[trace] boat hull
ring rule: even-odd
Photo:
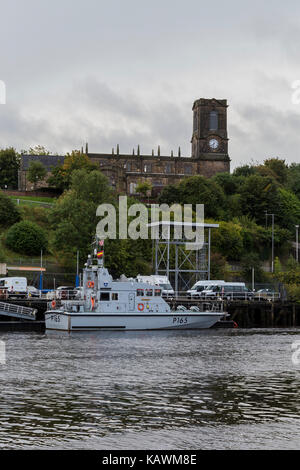
[[[118,330],[162,330],[201,329],[206,329],[211,327],[225,315],[223,312],[191,312],[149,313],[129,313],[119,314],[110,313],[106,314],[92,313],[73,313],[57,311],[49,311],[45,313],[46,329],[51,330],[76,331]]]

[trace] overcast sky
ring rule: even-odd
[[[0,58],[0,79],[6,83],[6,105],[0,104],[0,147],[13,146],[20,150],[39,144],[54,152],[63,153],[82,146],[87,140],[91,152],[108,152],[119,143],[121,152],[128,153],[139,144],[143,153],[148,153],[160,144],[162,154],[167,154],[181,146],[183,156],[191,156],[190,142],[192,130],[192,104],[198,97],[228,99],[229,151],[233,167],[253,160],[261,162],[267,157],[278,156],[290,162],[299,162],[300,132],[300,105],[293,101],[293,83],[300,79],[300,2],[293,0],[252,1],[150,0],[0,0]]]

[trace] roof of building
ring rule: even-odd
[[[112,158],[114,159],[119,158],[120,160],[125,159],[136,159],[134,160],[143,159],[154,159],[159,160],[159,159],[172,161],[170,160],[176,160],[180,159],[191,160],[191,157],[180,156],[176,155],[172,155],[142,154],[133,153],[129,154],[105,153],[88,153],[88,158],[101,159],[101,158],[108,159]]]
[[[28,170],[31,161],[40,161],[45,167],[48,171],[51,171],[52,167],[59,166],[57,165],[62,165],[64,162],[65,156],[49,155],[21,155],[21,170]]]

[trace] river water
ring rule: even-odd
[[[246,330],[225,330],[150,332],[121,332],[77,333],[70,335],[63,333],[0,333],[0,339],[5,346],[6,362],[0,366],[0,448],[5,449],[241,449],[298,449],[300,445],[300,365],[292,361],[292,343],[300,340],[300,330]]]

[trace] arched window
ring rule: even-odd
[[[210,125],[209,129],[212,130],[217,130],[218,128],[218,115],[217,111],[211,111],[210,114]]]

